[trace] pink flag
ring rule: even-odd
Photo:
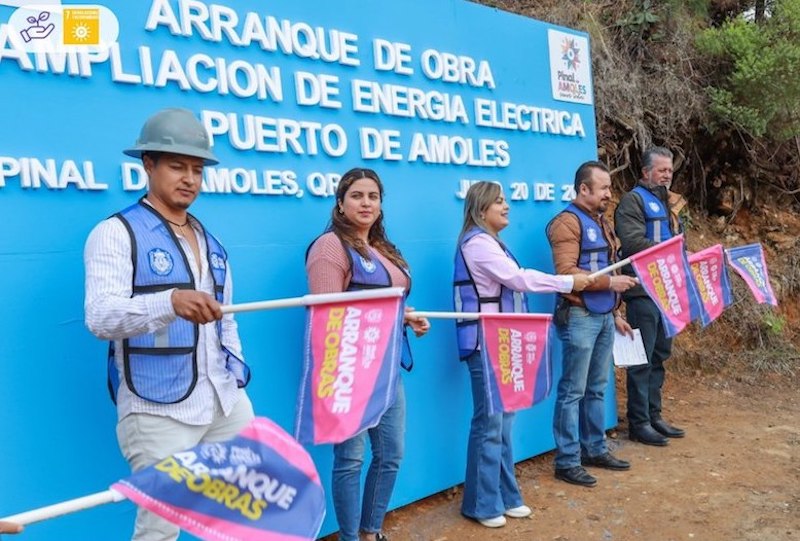
[[[301,442],[318,444],[342,442],[363,431],[376,425],[395,399],[400,359],[403,322],[403,299],[400,295],[382,298],[308,306],[304,359],[304,372],[301,384],[295,433]]]
[[[631,256],[631,264],[645,290],[661,312],[666,334],[669,338],[676,335],[692,321],[700,316],[703,309],[685,252],[683,235],[679,235]]]
[[[552,383],[548,335],[552,316],[543,314],[498,313],[494,314],[482,314],[480,318],[481,332],[481,353],[490,414],[514,411],[531,407],[546,398],[549,393]]]
[[[698,293],[705,309],[701,314],[703,326],[708,325],[716,319],[732,301],[731,288],[725,262],[723,246],[719,244],[688,256],[688,260],[698,289]]]
[[[189,450],[176,453],[110,487],[137,504],[206,541],[303,541],[316,539],[325,514],[325,499],[319,477],[309,454],[281,428],[266,418],[255,418],[238,436],[226,442],[203,443]]]
[[[734,269],[746,282],[758,303],[777,306],[778,302],[770,283],[766,261],[761,243],[748,245],[732,248],[726,250],[729,262]]]

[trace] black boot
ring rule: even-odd
[[[647,445],[658,446],[666,446],[668,442],[667,438],[658,432],[651,426],[648,424],[638,426],[636,427],[630,427],[629,432],[629,437],[632,441],[636,441]]]
[[[683,438],[685,435],[685,431],[677,427],[672,426],[662,419],[653,419],[651,422],[651,426],[660,434],[669,438]]]

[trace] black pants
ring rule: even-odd
[[[635,297],[627,300],[627,321],[634,328],[640,328],[645,351],[649,362],[645,365],[627,367],[627,417],[631,428],[644,425],[661,418],[662,402],[662,388],[665,376],[664,362],[670,357],[672,346],[672,339],[666,337],[660,313],[653,301],[648,297]]]

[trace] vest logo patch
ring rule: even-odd
[[[209,263],[212,269],[219,270],[224,270],[226,266],[224,257],[220,254],[214,252],[210,254]]]
[[[158,248],[154,248],[148,252],[150,268],[156,275],[163,276],[170,274],[174,266],[172,256],[165,250]]]
[[[598,237],[597,231],[595,228],[591,227],[587,229],[587,235],[588,239],[592,242],[596,242]]]
[[[660,206],[656,203],[651,201],[649,204],[650,209],[654,212],[658,212],[661,210]]]
[[[377,267],[374,261],[367,259],[360,255],[360,261],[361,265],[365,272],[370,274],[374,273]]]

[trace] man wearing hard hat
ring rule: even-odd
[[[243,360],[236,322],[230,314],[222,315],[221,304],[231,303],[231,276],[225,249],[188,210],[199,194],[204,166],[219,163],[211,152],[208,134],[191,112],[183,109],[164,109],[147,120],[134,147],[123,152],[141,160],[149,179],[148,193],[136,203],[98,224],[87,238],[84,255],[86,273],[85,319],[87,327],[99,338],[110,341],[108,364],[108,386],[118,411],[117,435],[121,450],[134,472],[175,453],[201,443],[232,439],[253,417],[252,405],[243,388],[249,381],[249,369]],[[139,541],[176,540],[179,529],[150,512],[139,509],[133,539]]]

